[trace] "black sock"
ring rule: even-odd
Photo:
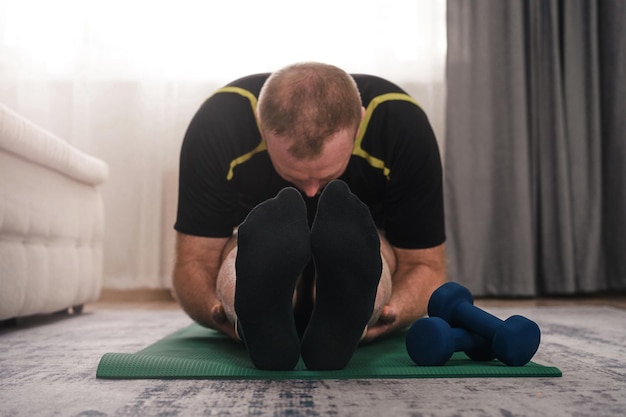
[[[293,295],[297,279],[311,258],[310,235],[304,202],[299,192],[293,188],[285,188],[274,198],[261,203],[251,211],[238,231],[238,249],[236,261],[236,272],[235,309],[238,319],[238,330],[247,347],[251,360],[257,368],[268,370],[291,370],[297,363],[300,356],[300,343],[295,324],[292,306]]]
[[[311,231],[311,244],[317,272],[315,306],[308,326],[302,339],[302,356],[307,368],[314,370],[342,369],[348,364],[358,345],[372,312],[382,269],[379,234],[368,209],[349,189],[343,181],[335,180],[328,184],[321,194],[317,212]]]

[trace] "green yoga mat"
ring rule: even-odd
[[[558,368],[540,365],[532,362],[522,367],[508,367],[498,361],[482,362],[473,362],[461,353],[457,353],[445,366],[433,367],[415,366],[405,350],[404,333],[392,337],[359,347],[346,369],[338,371],[308,371],[301,360],[293,371],[262,371],[255,368],[249,358],[244,346],[215,331],[193,324],[170,335],[137,353],[107,353],[101,358],[97,371],[97,378],[122,379],[146,379],[150,378],[167,379],[318,379],[427,378],[496,377],[558,377],[563,375]]]

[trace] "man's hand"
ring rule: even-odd
[[[211,316],[215,325],[215,329],[224,333],[234,339],[240,340],[239,336],[235,332],[234,326],[228,319],[223,307],[222,302],[214,305],[211,309]]]
[[[375,324],[368,326],[366,334],[363,340],[366,342],[369,342],[378,337],[391,331],[394,323],[396,322],[398,317],[398,313],[393,306],[387,305],[382,309],[381,315]]]
[[[409,326],[417,319],[427,314],[428,302],[433,291],[446,281],[445,261],[445,248],[443,244],[436,247],[425,249],[413,250],[393,248],[396,259],[397,265],[392,275],[392,288],[391,297],[382,311],[378,321],[368,328],[364,340],[368,341],[402,328]]]

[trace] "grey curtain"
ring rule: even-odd
[[[584,293],[626,289],[626,71],[626,1],[543,0],[448,0],[448,38],[445,166],[446,214],[450,279],[465,283],[476,295],[529,296]]]

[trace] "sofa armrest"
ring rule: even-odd
[[[50,168],[78,181],[93,185],[101,184],[107,179],[109,172],[107,164],[103,161],[79,150],[54,134],[38,126],[0,103],[0,148],[17,155],[23,158]]]

